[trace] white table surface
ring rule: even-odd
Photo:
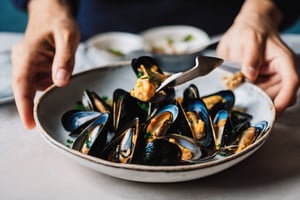
[[[150,184],[131,182],[107,176],[78,164],[61,154],[46,142],[40,135],[38,128],[30,131],[23,128],[14,103],[0,104],[0,199],[6,200],[15,199],[41,199],[45,200],[62,199],[126,199],[131,200],[182,199],[186,200],[193,199],[220,199],[224,200],[247,199],[254,199],[258,200],[265,199],[287,199],[300,200],[300,125],[299,121],[300,111],[300,103],[299,99],[295,106],[289,108],[281,118],[276,122],[269,139],[260,149],[251,156],[237,165],[217,174],[197,180],[188,182],[167,184]],[[300,35],[287,35],[283,37],[291,47],[300,55]],[[300,100],[300,91],[297,96]]]

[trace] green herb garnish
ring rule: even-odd
[[[83,102],[80,101],[76,102],[76,103],[74,107],[74,109],[79,110],[85,110],[85,108],[82,103]]]
[[[118,98],[119,101],[123,99],[124,97],[124,95],[120,95]]]
[[[148,140],[149,139],[153,138],[153,136],[152,132],[148,132],[144,135],[144,139]]]
[[[171,45],[172,44],[175,42],[174,39],[170,38],[167,38],[167,43]]]
[[[145,103],[137,102],[138,105],[142,110],[147,112],[149,108],[149,105]]]
[[[102,96],[101,99],[105,102],[107,102],[109,98],[107,97],[109,96]]]
[[[88,149],[90,148],[91,144],[91,139],[90,141],[89,139],[85,141],[85,144]]]
[[[67,139],[67,143],[70,144],[72,144],[74,141],[70,139]]]
[[[139,78],[143,76],[143,74],[140,70],[137,75],[138,79]]]
[[[193,36],[194,35],[189,34],[184,37],[184,41],[186,42],[190,41],[194,39]]]
[[[120,57],[124,57],[126,55],[119,50],[112,48],[110,48],[106,50],[108,51],[108,52]]]
[[[147,76],[143,76],[139,78],[143,79],[149,79],[151,77]]]

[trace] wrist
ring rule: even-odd
[[[282,14],[281,12],[275,3],[271,0],[246,0],[243,5],[236,19],[236,21],[245,21],[250,24],[254,26],[256,26],[262,23],[262,27],[258,26],[258,28],[265,28],[278,30],[280,24],[282,20]]]
[[[34,17],[39,17],[43,16],[55,18],[53,17],[73,17],[74,10],[72,4],[70,0],[28,0],[28,5],[29,17],[33,16]]]

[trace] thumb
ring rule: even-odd
[[[55,48],[56,46],[52,67],[52,78],[55,85],[59,86],[63,86],[67,85],[70,79],[74,67],[75,59],[75,54],[77,46],[78,45],[74,46],[74,43],[72,44],[71,38],[65,39],[61,39],[64,37],[57,36],[59,37],[55,37]]]
[[[259,46],[261,45],[255,44],[254,45],[250,46],[252,45],[247,46],[247,48],[244,53],[241,64],[242,64],[241,70],[247,79],[251,81],[255,81],[257,78],[259,73],[259,69],[262,63],[263,53],[263,48]]]

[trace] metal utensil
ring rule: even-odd
[[[156,92],[157,92],[166,87],[173,87],[184,83],[200,76],[202,76],[206,75],[216,68],[217,67],[221,65],[224,61],[223,59],[215,57],[203,56],[197,56],[195,59],[195,66],[188,70],[183,72],[180,72],[173,74],[166,79],[161,84],[156,90]]]

